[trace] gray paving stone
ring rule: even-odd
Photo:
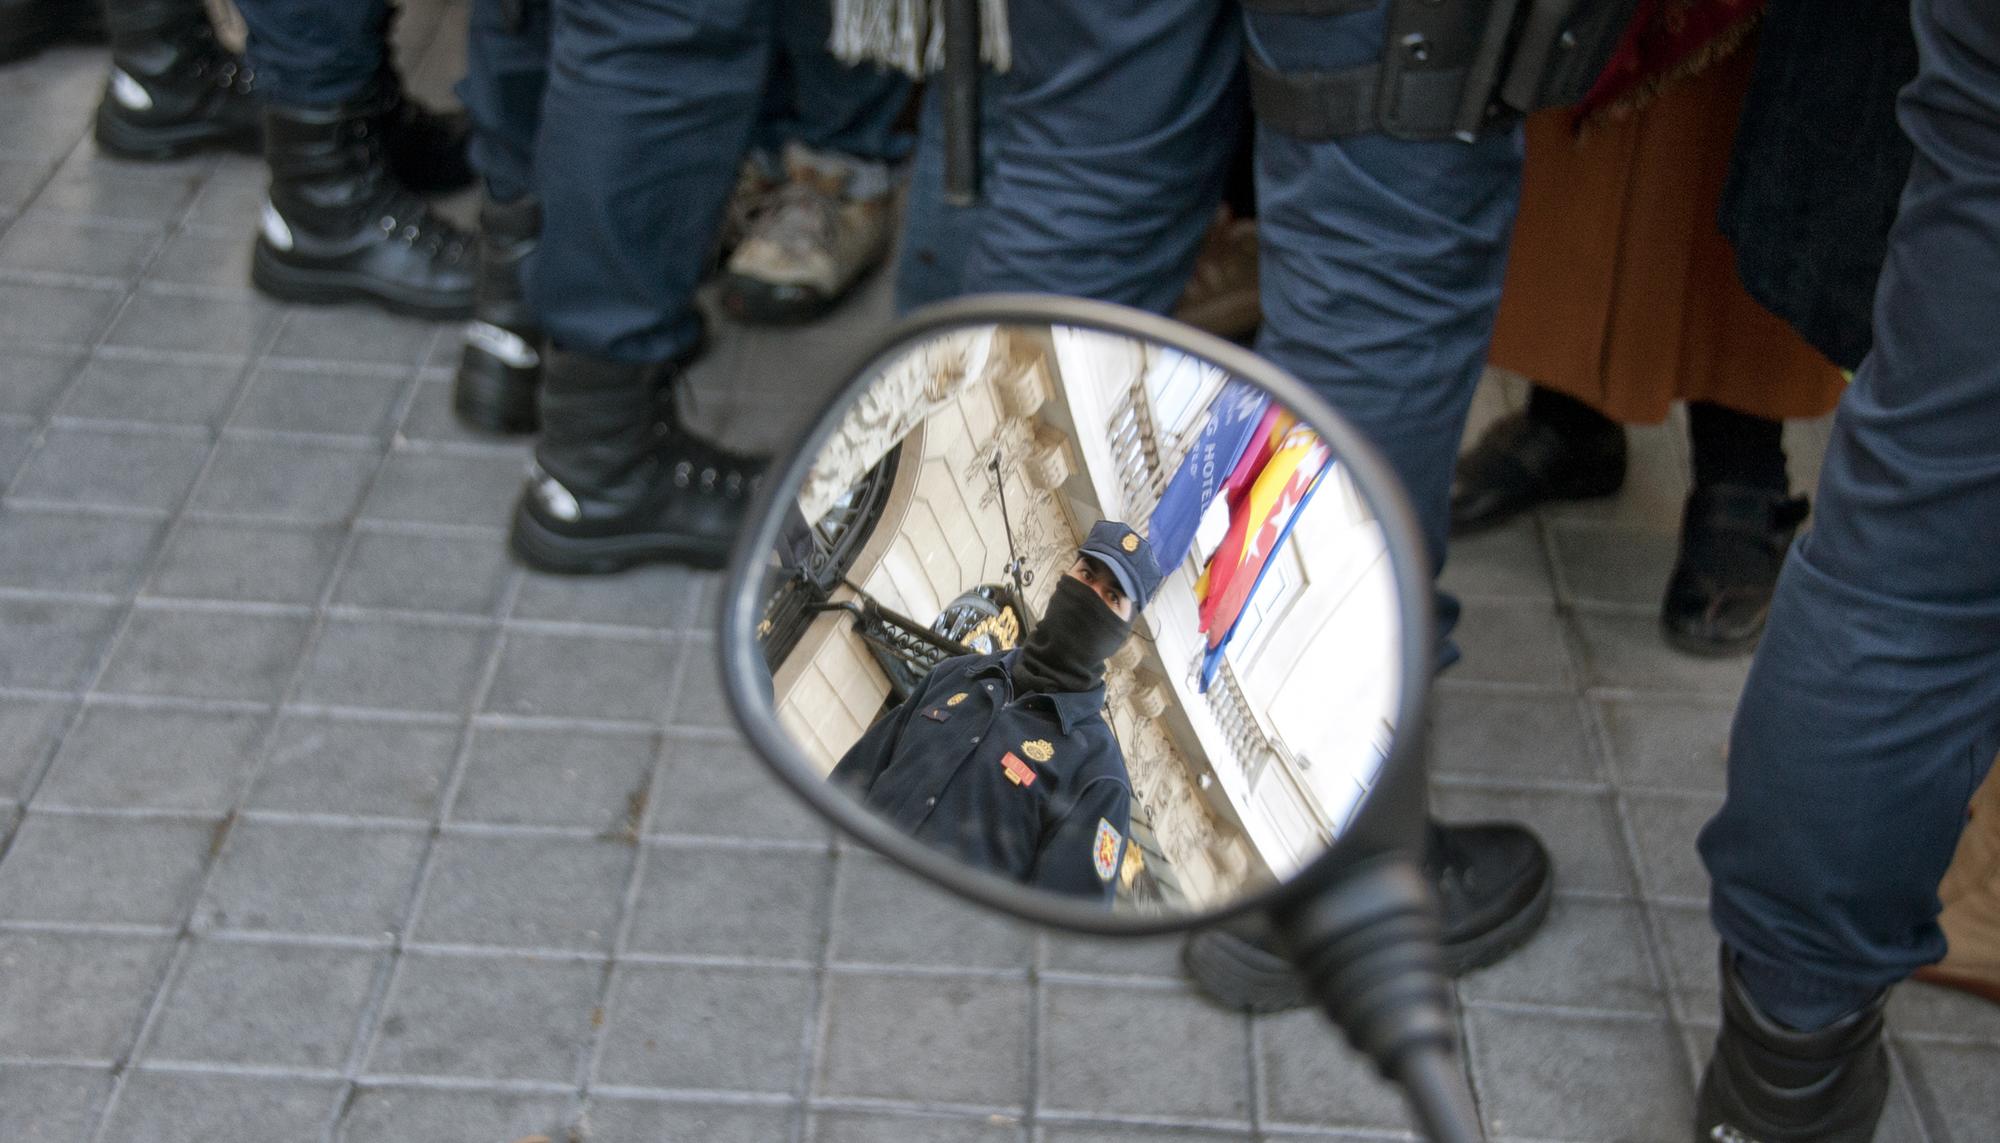
[[[94,344],[119,311],[124,294],[122,288],[0,281],[0,341],[33,341],[81,346]]]
[[[24,785],[47,758],[67,725],[71,714],[71,703],[61,700],[29,700],[0,698],[0,798],[18,800],[27,794]]]
[[[110,1063],[127,1050],[173,950],[173,939],[0,931],[0,977],[10,985],[0,991],[0,1041],[9,1057]]]
[[[1572,670],[1564,641],[1562,621],[1549,603],[1511,600],[1468,600],[1454,635],[1464,657],[1452,670],[1454,679],[1502,682],[1555,688],[1571,686]]]
[[[513,569],[503,543],[496,537],[468,537],[367,532],[357,538],[334,596],[335,603],[367,607],[489,614],[495,610]]]
[[[344,1065],[372,979],[385,954],[359,950],[205,941],[194,944],[166,1001],[142,1058],[149,1063],[168,1061],[327,1069],[339,1069]]]
[[[1044,973],[1061,973],[1169,980],[1181,980],[1186,976],[1179,960],[1183,939],[1179,936],[1111,939],[1098,937],[1070,936],[1049,930],[1042,938],[1042,969]],[[982,913],[990,922],[1019,932],[1019,926]]]
[[[1188,991],[1049,984],[1042,989],[1038,1086],[1041,1107],[1056,1112],[1113,1113],[1247,1123],[1250,1112],[1247,1023],[1242,1016],[1220,1010]],[[1135,1045],[1144,1045],[1145,1068],[1132,1067]]]
[[[518,958],[464,958],[405,954],[365,1067],[371,1076],[410,1075],[572,1082],[590,1034],[604,969],[599,963]]]
[[[148,594],[164,597],[260,603],[311,604],[318,600],[340,550],[343,535],[338,528],[198,519],[184,521],[171,538],[153,574]]]
[[[0,119],[0,150],[47,159],[51,168],[56,160],[73,149],[81,136],[87,132],[92,88],[102,88],[102,53],[86,48],[60,48],[47,50],[33,58],[13,64],[0,77],[0,97],[8,108],[32,108],[37,114],[12,114]],[[91,71],[99,72],[95,85],[89,81]]]
[[[361,510],[362,517],[408,522],[503,527],[508,523],[527,471],[523,459],[510,455],[486,455],[472,456],[422,453],[402,450],[392,452]]]
[[[65,1067],[0,1067],[0,1138],[23,1143],[68,1143],[86,1138],[109,1092],[112,1076],[105,1070]]]
[[[1642,698],[1597,700],[1610,740],[1612,764],[1625,788],[1646,787],[1668,790],[1721,792],[1726,780],[1725,754],[1735,703],[1733,699],[1676,698],[1647,696]]]
[[[309,628],[309,621],[302,617],[206,611],[140,609],[134,612],[100,683],[105,692],[275,702],[284,690]]]
[[[1699,902],[1707,900],[1709,879],[1695,847],[1699,830],[1722,804],[1720,794],[1683,797],[1648,794],[1627,794],[1626,812],[1638,848],[1642,886],[1647,895]]]
[[[562,837],[511,838],[446,836],[438,841],[420,915],[412,939],[426,943],[609,952],[635,853],[629,844]]]
[[[316,1138],[340,1095],[338,1082],[217,1075],[189,1075],[141,1071],[131,1078],[101,1140],[105,1143],[269,1143],[274,1140],[302,1140]]]
[[[1265,1124],[1337,1126],[1345,1130],[1377,1129],[1406,1131],[1411,1121],[1402,1095],[1376,1072],[1374,1065],[1352,1047],[1323,1015],[1314,1010],[1298,1010],[1257,1020],[1255,1042],[1259,1066],[1260,1099]]]
[[[809,961],[824,947],[830,872],[825,854],[649,845],[647,866],[628,944],[628,950],[671,954]]]
[[[826,978],[822,1038],[814,1087],[816,1094],[975,1105],[1006,1109],[1024,1106],[1030,1089],[1030,990],[1025,982],[974,978],[889,976],[832,973]]]
[[[0,489],[11,482],[14,476],[30,454],[33,447],[33,428],[28,424],[0,422]]]
[[[1559,590],[1564,600],[1649,608],[1659,606],[1678,553],[1678,536],[1651,529],[1557,520],[1550,527]]]
[[[359,1090],[345,1113],[338,1139],[343,1143],[409,1143],[415,1139],[430,1143],[506,1143],[538,1136],[562,1140],[568,1104],[564,1097],[484,1091],[440,1091],[401,1087],[372,1087]],[[639,1135],[605,1135],[604,1140],[641,1139]]]
[[[1965,992],[1912,980],[1893,989],[1887,1010],[1889,1025],[1896,1034],[1905,1037],[1942,1037],[1960,1040],[1975,1039],[2000,1048],[2000,1007]]]
[[[822,820],[779,783],[764,764],[740,740],[669,733],[663,745],[664,766],[659,797],[650,827],[652,834],[691,837],[737,837],[765,840],[825,841],[830,832]]]
[[[1497,964],[1461,977],[1458,994],[1465,1003],[1499,1002],[1627,1011],[1665,1016],[1666,997],[1652,970],[1639,909],[1634,903],[1597,901],[1557,896],[1546,921],[1529,943]]]
[[[1532,519],[1524,518],[1500,528],[1463,539],[1453,539],[1438,587],[1466,599],[1532,599],[1552,602],[1556,593],[1540,535]]]
[[[517,459],[517,473],[524,473],[530,461],[533,437],[505,437],[461,424],[452,408],[452,380],[449,372],[441,376],[427,372],[416,390],[407,413],[395,431],[406,441],[422,445],[445,444],[482,447],[509,453]],[[457,342],[446,338],[452,354],[446,370],[456,370],[459,346]]]
[[[1690,481],[1684,418],[1676,415],[1660,426],[1627,426],[1628,460],[1624,488],[1618,496],[1588,501],[1563,502],[1540,509],[1540,515],[1553,520],[1610,524],[1638,528],[1669,536],[1677,534]]]
[[[0,600],[0,686],[29,688],[76,689],[83,686],[101,648],[110,636],[122,610],[110,605],[38,601]]]
[[[178,506],[197,476],[210,450],[207,440],[190,436],[73,428],[52,428],[18,473],[12,492],[17,497],[70,504],[168,511]]]
[[[424,848],[423,834],[407,830],[330,827],[246,820],[236,824],[196,913],[197,928],[285,933],[378,937],[397,927]]]
[[[1623,1143],[1685,1143],[1693,1110],[1693,1093],[1681,1049],[1665,1022],[1577,1018],[1538,1013],[1473,1010],[1464,1015],[1473,1055],[1473,1072],[1488,1129],[1494,1136],[1587,1140],[1619,1140]]]
[[[611,734],[556,730],[484,727],[475,732],[465,774],[450,814],[453,821],[524,825],[546,825],[591,828],[611,833],[637,827],[644,815],[658,742],[655,735],[644,733]]]
[[[20,151],[7,150],[0,153],[9,156],[0,159],[0,224],[11,222],[16,214],[28,205],[46,180],[53,166],[53,160],[33,158]],[[0,140],[4,140],[6,128],[0,126]]]
[[[201,190],[185,219],[185,225],[228,235],[255,235],[260,209],[266,198],[265,179],[243,180],[212,178]],[[247,263],[241,272],[247,282]]]
[[[761,1107],[599,1098],[590,1105],[587,1120],[592,1133],[585,1138],[596,1140],[698,1140],[704,1143],[766,1143],[793,1138],[798,1113],[789,1107]]]
[[[53,591],[116,593],[127,592],[146,564],[165,526],[157,520],[93,516],[29,509],[9,509],[0,513],[0,586]]]
[[[158,287],[142,287],[131,299],[105,337],[105,344],[131,348],[247,356],[261,349],[285,313],[277,304],[251,293],[168,292]]]
[[[1535,830],[1552,854],[1557,888],[1632,895],[1636,890],[1625,848],[1608,795],[1552,790],[1505,790],[1441,785],[1434,788],[1431,811],[1444,822],[1468,822],[1499,819],[1523,822]]]
[[[234,805],[261,746],[267,717],[243,713],[138,709],[99,705],[90,707],[67,739],[36,795],[36,804],[93,808],[179,810],[219,817]]]
[[[622,965],[616,971],[596,1079],[597,1084],[641,1088],[797,1094],[811,1010],[811,976],[805,970]]]
[[[512,612],[514,618],[680,629],[695,626],[704,587],[712,577],[681,568],[656,566],[635,569],[612,576],[526,576]]]
[[[148,271],[147,280],[222,290],[249,290],[248,269],[255,237],[255,214],[254,210],[242,226],[221,231],[205,230],[183,230],[172,234]],[[212,182],[204,190],[200,202],[206,203],[214,187]]]
[[[1052,1124],[1039,1128],[1035,1136],[1036,1143],[1173,1143],[1251,1143],[1256,1137],[1246,1132],[1238,1132],[1167,1128],[1152,1125],[1138,1126],[1071,1124]],[[1301,1137],[1288,1134],[1269,1138],[1291,1140]],[[1355,1137],[1343,1133],[1342,1139],[1351,1139]]]
[[[679,660],[688,653],[684,641],[669,639],[623,640],[517,632],[509,634],[485,709],[513,714],[663,721]]]
[[[326,719],[293,715],[284,719],[247,802],[251,808],[307,813],[345,814],[429,821],[432,817],[457,750],[460,733],[457,728],[350,719]]]
[[[1024,971],[1034,963],[1033,932],[984,908],[967,903],[883,860],[858,850],[849,850],[839,858],[830,941],[826,943],[828,959],[834,963],[972,968]]]
[[[267,363],[258,369],[242,401],[229,420],[231,427],[303,433],[379,437],[385,433],[408,380],[398,376],[320,368],[289,368]]]
[[[1429,742],[1433,773],[1508,781],[1539,780],[1590,782],[1602,780],[1579,704],[1572,695],[1487,692],[1445,684],[1434,691]]]
[[[1943,1126],[1945,1139],[1952,1143],[1967,1143],[1992,1137],[1996,1124],[2000,1124],[2000,1088],[1992,1081],[2000,1071],[2000,1049],[1993,1046],[1967,1046],[1905,1042],[1900,1053],[1909,1061],[1920,1092],[1919,1101],[1934,1109],[1926,1118]]]
[[[162,243],[157,229],[113,226],[81,220],[49,218],[32,225],[9,228],[0,243],[0,270],[30,271],[125,281],[136,277]]]
[[[1730,659],[1701,659],[1670,649],[1658,635],[1658,622],[1655,616],[1581,612],[1573,617],[1584,643],[1586,665],[1585,678],[1587,685],[1715,695],[1732,699],[1741,692],[1750,661],[1748,656]]]
[[[367,305],[356,304],[331,307],[306,307],[293,310],[284,330],[270,351],[272,357],[341,362],[415,366],[424,360],[433,337],[440,328],[438,323],[394,316]]]
[[[198,885],[214,834],[212,820],[133,820],[128,818],[40,814],[31,811],[21,824],[0,868],[0,917],[33,921],[93,922],[170,926],[179,924]]]
[[[0,356],[0,415],[39,416],[51,408],[75,376],[84,356],[83,349],[34,349],[9,345]],[[5,467],[0,465],[0,478],[6,475]]]
[[[179,218],[193,198],[201,177],[196,171],[164,169],[152,171],[136,168],[125,171],[114,170],[107,164],[88,171],[65,170],[36,199],[35,209],[51,213],[164,225]]]
[[[457,712],[467,708],[484,665],[491,635],[483,628],[386,619],[334,617],[326,622],[309,656],[298,695],[303,703],[418,711]]]
[[[338,521],[350,516],[381,461],[376,452],[304,442],[226,438],[217,446],[215,459],[190,505],[196,510],[209,513],[265,516],[314,522]]]
[[[957,1117],[875,1114],[853,1112],[823,1112],[812,1116],[808,1137],[814,1143],[1024,1143],[1026,1135],[1023,1124],[989,1116]]]
[[[1659,943],[1661,958],[1681,1018],[1714,1023],[1718,1018],[1720,995],[1718,981],[1718,937],[1710,922],[1705,904],[1673,904],[1653,902],[1650,909],[1661,932]]]
[[[86,361],[60,407],[61,414],[71,417],[177,425],[218,426],[227,414],[241,384],[244,362],[239,358],[185,359],[99,355]]]
[[[688,636],[683,652],[687,661],[686,675],[675,702],[671,723],[674,727],[731,731],[738,729],[723,692],[714,637],[701,633]]]

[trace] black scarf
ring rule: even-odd
[[[1022,693],[1079,693],[1094,689],[1102,683],[1105,662],[1124,643],[1132,628],[1129,620],[1119,618],[1090,586],[1066,575],[1057,584],[1045,612],[1029,634],[1013,669],[1014,680]]]

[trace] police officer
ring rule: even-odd
[[[1131,786],[1121,750],[1102,714],[1104,662],[1129,638],[1133,618],[1156,590],[1163,576],[1147,541],[1123,522],[1098,521],[1021,647],[1003,654],[964,656],[937,665],[905,702],[869,728],[835,767],[830,780],[847,786],[906,832],[994,873],[1057,892],[1111,903],[1129,831]]]

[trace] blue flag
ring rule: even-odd
[[[1258,390],[1234,381],[1225,383],[1210,409],[1210,416],[1168,484],[1150,518],[1148,538],[1160,567],[1170,573],[1183,561],[1194,541],[1200,521],[1248,445],[1268,404],[1268,398]]]

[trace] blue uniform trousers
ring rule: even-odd
[[[1936,888],[1951,858],[1971,795],[2000,749],[2000,333],[1993,306],[2000,293],[2000,10],[1982,0],[1918,0],[1912,13],[1921,59],[1920,75],[1901,97],[1899,115],[1916,153],[1875,301],[1875,343],[1838,410],[1820,482],[1814,527],[1791,551],[1732,731],[1727,803],[1701,834],[1700,851],[1712,877],[1711,916],[1724,941],[1739,953],[1747,986],[1767,1012],[1794,1027],[1815,1028],[1944,953]]]
[[[388,0],[240,0],[237,5],[248,31],[246,55],[269,102],[289,106],[326,106],[357,97],[382,65]]]
[[[912,223],[935,215],[971,234],[959,287],[967,291],[1034,290],[1083,295],[1166,312],[1179,296],[1219,196],[1239,125],[1238,68],[1245,44],[1267,64],[1284,71],[1336,70],[1382,57],[1384,7],[1336,17],[1244,12],[1230,0],[1019,0],[1010,11],[1015,67],[1005,77],[986,201],[971,220],[927,201],[922,155],[913,187]],[[1256,146],[1265,324],[1257,349],[1307,382],[1381,447],[1412,495],[1435,565],[1443,562],[1452,471],[1468,405],[1484,364],[1518,195],[1521,147],[1518,131],[1497,131],[1475,142],[1410,142],[1375,133],[1309,143],[1259,127]],[[950,253],[913,230],[907,249],[932,260],[918,277],[931,290],[951,282],[936,264]],[[1457,608],[1447,599],[1441,617],[1447,630]]]

